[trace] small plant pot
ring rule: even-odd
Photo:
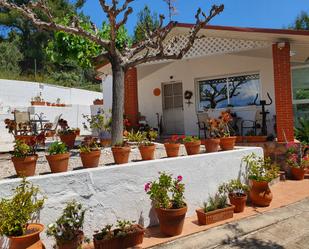
[[[135,231],[127,234],[123,237],[119,237],[110,239],[100,240],[96,238],[97,234],[95,234],[93,240],[95,249],[121,249],[134,247],[138,245],[143,243],[144,233],[144,229],[143,227],[139,225],[135,225]]]
[[[47,102],[41,101],[31,101],[31,105],[34,106],[45,106],[45,103]]]
[[[160,225],[160,232],[168,236],[176,236],[181,234],[183,229],[183,226],[187,210],[187,206],[179,209],[169,209],[157,208],[155,209]]]
[[[22,176],[28,177],[33,176],[35,175],[36,165],[38,157],[38,155],[32,155],[34,156],[29,156],[22,158],[12,157],[11,159],[13,163],[16,173],[19,177],[24,177]]]
[[[176,144],[170,143],[164,143],[164,146],[166,151],[167,157],[178,157],[180,145],[179,143],[174,143]]]
[[[225,208],[212,211],[208,212],[205,213],[203,209],[200,209],[196,210],[199,225],[207,225],[211,224],[228,219],[232,218],[233,216],[234,211],[234,207],[233,205],[229,205],[229,206]]]
[[[47,107],[48,106],[51,106],[51,103],[50,102],[46,102]]]
[[[148,146],[142,145],[141,145],[138,147],[142,158],[142,160],[152,160],[154,159],[154,155],[156,147],[155,144],[153,144]]]
[[[15,135],[14,137],[16,141],[18,141],[16,140],[22,141],[27,144],[28,144],[35,139],[35,136],[33,135]]]
[[[305,177],[306,170],[302,168],[290,167],[291,173],[292,176],[294,180],[303,180]]]
[[[269,206],[272,200],[273,196],[271,190],[270,190],[268,182],[264,181],[260,182],[253,180],[251,180],[251,184],[249,193],[249,197],[253,205],[254,204],[256,206],[265,207]]]
[[[93,104],[96,105],[103,105],[104,102],[103,99],[97,99],[93,101]]]
[[[69,241],[63,242],[64,241],[60,242],[57,241],[57,249],[79,249],[81,246],[83,242],[84,238],[84,233],[81,231],[80,230],[78,234],[73,240]]]
[[[63,153],[65,154],[50,155],[46,155],[46,158],[48,162],[52,173],[56,173],[67,172],[68,170],[68,166],[70,155],[70,153]]]
[[[187,155],[195,155],[200,153],[200,149],[201,141],[197,141],[193,142],[188,142],[184,143],[184,145],[186,149]]]
[[[76,137],[77,136],[76,133],[74,133],[72,134],[60,135],[60,140],[64,143],[65,143],[68,148],[70,149],[74,148]]]
[[[244,211],[246,204],[247,199],[247,195],[245,194],[241,194],[240,196],[232,194],[229,194],[229,199],[231,204],[235,206],[234,213],[240,213]]]
[[[206,139],[204,142],[204,143],[206,150],[207,153],[218,152],[220,147],[220,140],[219,138],[217,139]]]
[[[223,151],[232,150],[234,149],[236,141],[236,137],[224,137],[220,138],[220,146]]]
[[[243,136],[236,136],[236,143],[242,143],[243,141]]]
[[[80,155],[82,163],[84,168],[91,168],[98,167],[99,163],[100,155],[101,155],[101,151],[99,150],[94,150],[96,151],[86,152],[80,152]]]
[[[111,145],[111,141],[112,143],[111,139],[100,139],[100,143],[102,147],[110,147]]]
[[[112,147],[112,151],[115,163],[118,164],[123,164],[128,163],[129,159],[129,155],[131,150],[130,146],[125,146],[123,147]]]
[[[27,230],[26,235],[20,236],[13,236],[9,237],[9,244],[10,242],[9,248],[12,249],[25,249],[32,248],[31,246],[35,244],[38,245],[37,249],[41,249],[45,248],[40,239],[40,234],[44,229],[44,225],[40,224],[29,224]]]

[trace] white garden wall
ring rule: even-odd
[[[185,133],[196,135],[198,132],[196,111],[196,90],[195,81],[200,78],[217,77],[235,74],[256,73],[260,73],[261,91],[261,99],[267,99],[267,92],[269,92],[275,103],[274,92],[274,86],[273,63],[272,58],[252,57],[232,55],[216,55],[195,59],[191,59],[167,63],[151,65],[145,65],[138,67],[138,84],[139,110],[141,114],[146,116],[147,120],[152,127],[157,127],[157,120],[156,113],[162,114],[162,95],[157,97],[153,95],[153,89],[160,88],[162,83],[167,83],[173,81],[183,83],[183,92],[190,89],[194,94],[191,100],[194,103],[189,106],[184,102],[184,111]],[[242,107],[234,109],[241,118],[245,119],[254,120],[255,112],[252,108],[256,108],[251,106],[250,108]],[[275,112],[274,102],[273,105],[266,108],[271,112],[267,117],[271,120]],[[272,127],[268,123],[271,132]],[[171,76],[173,77],[171,81]]]
[[[124,219],[135,220],[144,226],[155,225],[157,222],[148,196],[144,191],[144,184],[157,178],[159,171],[165,171],[176,175],[182,175],[186,188],[185,195],[188,206],[188,215],[193,215],[196,209],[208,198],[209,194],[213,194],[216,192],[218,185],[233,178],[236,178],[244,172],[245,165],[241,162],[243,157],[254,152],[258,155],[263,155],[263,150],[260,148],[250,147],[240,147],[233,151],[229,151],[207,154],[203,154],[178,158],[168,158],[151,161],[130,163],[125,165],[102,167],[91,169],[33,177],[28,179],[33,183],[39,185],[47,199],[45,206],[41,213],[41,222],[46,225],[55,221],[60,214],[66,202],[73,199],[80,201],[87,209],[85,228],[86,235],[91,237],[93,231],[97,230],[106,224],[115,223],[117,219]],[[5,197],[10,195],[10,190],[18,184],[19,179],[12,179],[0,181],[0,197]]]

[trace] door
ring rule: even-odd
[[[164,134],[169,134],[167,135],[176,134],[184,134],[184,124],[183,101],[183,87],[181,81],[176,83],[166,83],[162,84],[163,94],[162,93],[163,101],[163,126],[164,124],[163,130]]]

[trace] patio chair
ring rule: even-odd
[[[46,136],[49,137],[54,137],[54,136],[56,133],[58,126],[59,120],[61,119],[62,115],[62,114],[56,116],[53,123],[46,123],[43,128],[43,130]]]
[[[14,120],[16,124],[16,128],[15,133],[18,135],[22,135],[27,134],[27,133],[32,131],[32,129],[30,119],[30,112],[20,111],[16,111],[18,110],[14,111]]]
[[[207,126],[206,123],[207,123],[209,119],[209,115],[206,113],[199,113],[197,114],[197,118],[198,122],[197,123],[199,131],[199,138],[201,138],[201,132],[205,133],[204,134],[204,138],[206,139]]]
[[[257,130],[262,128],[262,119],[261,110],[257,110],[255,114],[255,120],[242,120],[241,125],[241,135],[244,136],[244,130],[247,129],[253,130],[253,135],[256,136],[257,134]]]

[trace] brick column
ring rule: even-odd
[[[136,126],[138,122],[138,96],[137,75],[137,69],[135,68],[131,68],[126,72],[125,79],[125,101],[124,108],[125,114],[129,120],[132,125],[132,126]]]
[[[294,141],[294,121],[292,101],[292,90],[291,75],[290,52],[290,44],[286,42],[287,43],[281,43],[273,44],[273,57],[274,77],[275,99],[276,114],[277,134],[278,142],[285,142],[286,139],[289,142]]]

